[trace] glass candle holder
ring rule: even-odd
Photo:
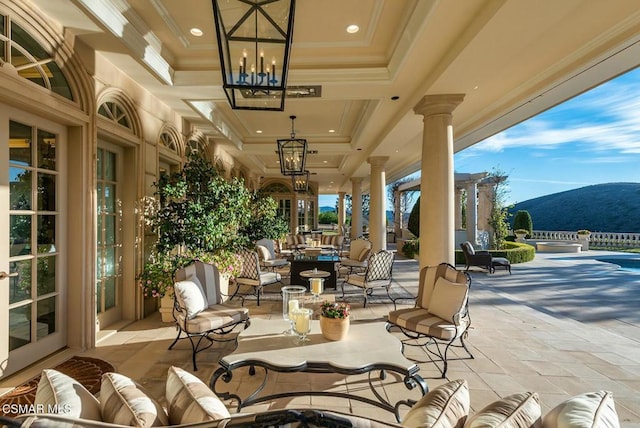
[[[302,286],[286,286],[281,288],[282,298],[282,315],[284,320],[290,322],[291,326],[290,330],[285,330],[282,334],[289,335],[293,335],[293,321],[290,315],[292,312],[303,307],[303,298],[306,291],[306,288]]]
[[[293,322],[292,321],[293,330],[298,337],[296,341],[298,344],[302,344],[305,342],[310,340],[307,336],[311,329],[311,317],[313,312],[311,309],[303,308],[299,308],[296,310],[291,312],[289,316]]]

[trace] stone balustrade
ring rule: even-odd
[[[589,242],[591,246],[604,247],[630,247],[640,248],[640,233],[597,232],[591,232]],[[531,239],[537,241],[556,241],[579,242],[577,231],[548,231],[534,230],[533,235]]]

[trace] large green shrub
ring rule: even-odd
[[[408,222],[407,228],[417,237],[419,237],[420,231],[420,198],[419,196],[413,207],[409,217]]]
[[[514,217],[512,230],[516,230],[520,229],[527,230],[528,232],[526,237],[529,238],[532,236],[533,229],[533,225],[532,220],[530,213],[526,210],[518,210]]]

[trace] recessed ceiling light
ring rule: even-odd
[[[330,133],[334,133],[337,132],[333,129],[329,129],[328,132]]]
[[[347,32],[351,34],[356,33],[359,31],[359,26],[355,24],[350,24],[346,29]]]
[[[324,160],[323,163],[325,163],[325,164],[329,162],[326,160]]]
[[[264,131],[260,130],[256,130],[257,135],[258,134],[260,134]]]
[[[190,33],[194,36],[199,37],[203,35],[203,31],[201,29],[197,28],[192,28],[191,30],[190,28]]]

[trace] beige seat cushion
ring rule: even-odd
[[[139,385],[126,376],[116,373],[105,373],[102,377],[100,396],[101,415],[103,421],[122,425],[141,427],[161,426],[168,425],[168,418],[162,406]]]
[[[73,378],[58,371],[53,369],[44,369],[42,373],[36,392],[34,404],[39,405],[43,405],[45,413],[50,413],[63,414],[71,418],[79,418],[97,421],[101,421],[100,402],[79,382]]]
[[[461,320],[461,324],[457,326],[450,321],[446,321],[430,313],[426,310],[421,308],[407,308],[389,312],[388,316],[389,322],[412,331],[444,340],[450,340],[455,338],[466,329],[468,322],[468,318]]]
[[[611,392],[605,391],[598,391],[581,394],[567,400],[557,406],[544,416],[541,428],[590,428],[594,427],[603,428],[619,428],[620,424]]]
[[[510,395],[487,406],[473,416],[468,419],[463,428],[539,428],[541,421],[541,409],[537,393],[533,392],[528,392]]]
[[[243,307],[238,307],[231,304],[224,303],[211,306],[201,312],[195,317],[189,320],[184,324],[183,319],[178,319],[181,321],[181,325],[185,325],[185,330],[190,333],[198,333],[205,332],[220,328],[225,326],[234,324],[242,321],[248,319],[248,309]]]
[[[470,407],[470,399],[467,381],[463,379],[458,379],[439,386],[429,392],[413,406],[403,419],[402,425],[411,428],[462,428],[468,416]]]
[[[222,402],[210,388],[196,376],[178,367],[171,366],[168,371],[165,393],[168,408],[169,420],[170,424],[183,424],[217,420],[230,417],[230,413]]]

